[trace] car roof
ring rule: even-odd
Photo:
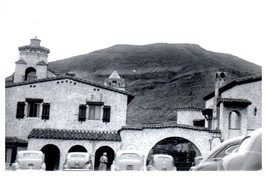
[[[22,151],[18,151],[18,153],[36,153],[43,154],[43,152],[42,151],[28,150],[20,150]]]
[[[131,153],[140,155],[144,155],[143,152],[136,150],[120,150],[116,152],[116,155],[120,155],[126,153]]]
[[[241,142],[244,137],[245,136],[239,136],[237,137],[231,138],[224,141],[218,145],[207,154],[200,163],[205,162],[205,160],[206,160],[216,152],[220,149],[223,148],[228,145],[233,143],[237,143],[237,144]]]
[[[163,157],[174,158],[170,155],[164,154],[155,154],[151,156],[155,157],[153,158]]]
[[[77,154],[91,155],[87,152],[69,152],[68,155]]]

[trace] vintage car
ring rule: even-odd
[[[230,154],[235,150],[238,148],[239,144],[242,140],[244,136],[239,136],[241,137],[237,137],[229,139],[223,142],[209,152],[205,157],[199,157],[196,159],[194,160],[201,160],[198,165],[198,162],[194,163],[196,164],[190,168],[190,171],[216,171],[218,166],[222,160],[225,156]],[[200,159],[202,158],[202,160]]]
[[[116,171],[142,171],[145,169],[144,164],[144,156],[142,152],[134,150],[121,150],[117,152],[115,158],[111,167],[111,170]]]
[[[151,160],[150,161],[148,166],[147,164],[147,170],[150,171],[176,171],[176,167],[174,165],[174,160],[172,156],[171,155],[161,154],[155,154],[151,156]]]
[[[224,157],[221,163],[218,167],[218,170],[227,171],[236,171],[241,170],[252,171],[261,170],[262,168],[262,129],[257,129],[250,133],[245,137],[243,139],[239,147],[236,152],[231,155]]]
[[[18,151],[17,154],[15,163],[12,164],[12,170],[44,170],[46,169],[46,165],[44,162],[44,155],[42,151],[34,151],[28,150],[24,150],[22,151]]]
[[[74,171],[83,170],[92,170],[92,164],[91,155],[89,153],[85,152],[69,152],[67,155],[66,159],[63,165],[63,170],[67,171],[68,170],[76,170]]]

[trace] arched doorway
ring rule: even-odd
[[[154,154],[166,154],[171,155],[174,159],[174,165],[176,166],[177,170],[189,170],[192,165],[193,161],[194,163],[194,158],[201,155],[199,150],[193,143],[186,139],[179,137],[169,137],[171,138],[166,138],[162,140],[155,144],[149,152],[148,156],[147,157],[146,166],[150,162],[151,156]]]
[[[86,148],[80,145],[76,145],[72,147],[71,147],[68,152],[68,153],[71,152],[87,152]]]
[[[43,152],[45,156],[46,170],[51,171],[60,169],[59,168],[60,152],[60,151],[58,147],[52,144],[49,144],[45,146],[40,150]]]
[[[105,151],[107,154],[108,159],[107,170],[110,170],[110,168],[113,162],[115,155],[114,151],[111,147],[107,146],[103,146],[99,148],[96,151],[95,155],[94,170],[98,170],[99,164],[100,164],[99,160],[100,162],[100,157],[102,156]]]

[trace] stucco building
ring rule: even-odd
[[[109,160],[108,167],[112,164],[116,151],[123,149],[136,149],[144,152],[147,162],[153,153],[166,153],[174,156],[176,166],[178,170],[189,170],[195,156],[207,154],[213,146],[226,139],[240,135],[245,135],[250,131],[261,127],[261,76],[243,78],[226,84],[226,74],[222,72],[216,72],[215,91],[204,97],[205,103],[205,108],[191,107],[177,107],[177,122],[168,122],[161,124],[148,124],[131,126],[126,124],[128,104],[133,100],[134,94],[126,91],[126,83],[115,70],[102,84],[100,84],[77,78],[73,72],[60,75],[55,71],[48,67],[48,59],[49,49],[41,46],[39,39],[34,38],[29,45],[19,47],[19,58],[16,64],[15,72],[11,78],[6,84],[6,120],[5,124],[6,162],[7,168],[15,159],[18,150],[41,150],[45,155],[47,170],[61,170],[68,152],[79,151],[89,152],[92,156],[94,166],[96,170],[99,164],[99,159],[103,152],[107,152]]]
[[[262,76],[260,75],[253,76],[241,78],[233,81],[229,83],[225,84],[226,78],[227,80],[226,73],[222,72],[217,72],[215,82],[215,91],[204,97],[205,103],[205,109],[203,110],[203,114],[206,118],[206,127],[212,129],[218,129],[221,131],[222,139],[228,139],[236,136],[245,135],[254,130],[262,127]]]
[[[125,91],[123,81],[119,76],[117,72],[112,73],[110,77],[112,84],[101,85],[88,81],[76,78],[72,72],[65,75],[57,75],[50,70],[47,65],[47,57],[50,49],[40,46],[40,40],[34,37],[30,44],[19,48],[20,54],[19,59],[16,63],[16,69],[12,81],[6,84],[6,162],[10,163],[14,162],[16,152],[23,149],[34,150],[42,150],[46,156],[47,170],[56,170],[61,168],[66,156],[69,151],[86,151],[93,154],[97,162],[102,154],[103,150],[107,151],[112,160],[115,151],[119,150],[121,146],[121,139],[118,133],[122,126],[126,124],[126,119],[127,105],[134,97],[134,95]],[[105,81],[109,82],[109,78]]]

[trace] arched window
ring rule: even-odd
[[[229,129],[240,129],[241,127],[241,114],[237,111],[231,111],[229,115]]]
[[[32,67],[30,67],[26,69],[25,74],[25,81],[28,81],[33,80],[37,78],[36,75],[36,70]]]

